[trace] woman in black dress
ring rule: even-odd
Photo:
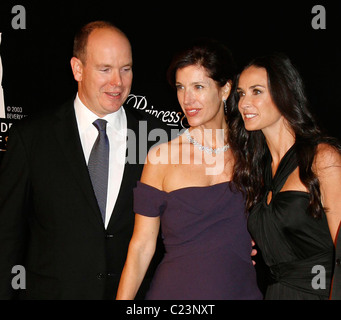
[[[341,151],[339,143],[335,139],[324,136],[316,124],[307,107],[307,102],[300,75],[286,56],[279,54],[275,54],[254,59],[239,75],[235,84],[231,112],[228,116],[230,132],[229,136],[236,154],[236,162],[234,178],[241,188],[245,188],[247,196],[247,208],[251,211],[248,221],[249,231],[262,253],[265,262],[269,267],[271,275],[271,282],[267,288],[266,299],[329,299],[333,266],[334,244],[341,218]]]

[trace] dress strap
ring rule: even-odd
[[[272,171],[271,167],[272,159],[270,151],[268,152],[268,156],[265,171],[265,185],[267,191],[272,191],[274,195],[279,192],[282,188],[290,174],[296,169],[298,165],[297,161],[296,152],[296,145],[294,144],[287,152],[281,160],[274,177],[272,175]]]
[[[157,217],[161,215],[165,209],[167,205],[166,196],[167,195],[165,192],[146,184],[142,183],[138,180],[136,188],[135,187],[133,191],[134,195],[134,205],[133,209],[135,213],[146,216],[151,217]]]

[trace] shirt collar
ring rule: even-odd
[[[93,126],[92,124],[95,120],[99,118],[99,117],[83,104],[79,97],[78,92],[77,94],[74,103],[75,112],[79,130],[81,133],[86,131]],[[108,127],[112,128],[113,131],[117,134],[125,135],[125,133],[127,126],[127,122],[125,110],[124,110],[123,105],[119,110],[113,113],[109,114],[102,118],[108,121]]]

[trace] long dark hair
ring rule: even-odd
[[[246,65],[243,70],[252,66],[265,69],[268,76],[268,85],[272,99],[280,112],[288,122],[295,135],[296,153],[299,170],[299,177],[310,193],[310,201],[308,212],[314,217],[321,217],[324,209],[322,205],[319,180],[313,171],[312,167],[318,143],[328,143],[341,151],[340,145],[336,139],[325,135],[318,126],[309,108],[301,76],[288,57],[284,54],[276,53],[256,58]],[[229,137],[235,154],[236,160],[234,175],[234,181],[240,190],[245,190],[247,207],[248,211],[264,197],[264,171],[267,155],[269,151],[262,131],[247,131],[238,109],[239,98],[237,90],[240,74],[238,74],[234,82],[227,116],[229,127]]]

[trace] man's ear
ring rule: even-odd
[[[80,59],[76,58],[77,57],[72,57],[71,62],[70,60],[72,70],[74,77],[74,78],[77,82],[82,81],[83,68],[83,64]]]

